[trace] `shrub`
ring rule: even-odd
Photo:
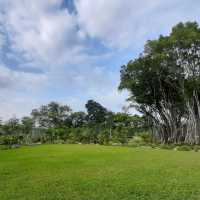
[[[149,143],[151,142],[151,134],[148,132],[142,132],[138,134],[139,138],[140,136],[144,142]]]
[[[23,136],[18,136],[8,135],[4,135],[6,136],[1,136],[0,143],[0,144],[5,146],[9,148],[16,147],[14,146],[19,147],[19,144],[21,144],[23,139]]]
[[[133,138],[129,140],[128,144],[131,144],[129,145],[134,144],[138,144],[143,142],[143,139],[139,136],[134,136]]]
[[[107,131],[101,131],[103,132],[99,134],[98,137],[98,143],[102,145],[108,145],[110,141],[109,134]]]
[[[156,144],[152,144],[154,143],[148,145],[152,148],[157,148],[159,146]]]
[[[60,139],[56,140],[54,140],[54,144],[64,144],[66,142],[64,140]]]
[[[170,150],[175,148],[175,145],[171,144],[170,145],[168,144],[162,144],[159,146],[161,149],[165,149]]]
[[[112,141],[115,143],[119,143],[123,145],[128,143],[128,141],[127,130],[121,127],[116,128],[113,132],[113,134]]]
[[[185,145],[181,146],[178,146],[177,149],[179,151],[191,151],[192,149],[192,147],[190,146]]]
[[[4,136],[0,136],[0,145],[3,145],[4,143]]]
[[[10,149],[8,146],[4,145],[0,145],[0,150],[6,150]]]
[[[140,147],[140,144],[132,143],[133,144],[128,144],[128,146],[136,148],[136,147]]]
[[[197,146],[197,145],[193,147],[193,149],[196,153],[197,152],[200,150],[200,146]]]

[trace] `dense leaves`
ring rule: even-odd
[[[40,127],[46,127],[46,128],[50,127],[55,128],[65,126],[63,125],[69,121],[69,114],[71,113],[71,109],[69,106],[65,105],[59,105],[59,104],[55,102],[52,102],[47,105],[44,105],[42,106],[38,109],[34,109],[31,114],[33,117],[33,118]]]
[[[171,34],[168,36],[160,36],[159,40],[148,41],[143,52],[138,59],[132,60],[126,65],[122,66],[121,73],[121,82],[119,88],[121,90],[125,89],[129,91],[131,95],[129,99],[133,106],[150,118],[155,129],[157,129],[157,133],[163,142],[182,142],[197,143],[199,142],[195,136],[199,130],[199,119],[200,79],[200,30],[197,23],[191,23],[190,22],[183,24],[182,22],[173,28]]]

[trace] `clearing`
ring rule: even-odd
[[[42,145],[33,147],[23,147],[19,149],[11,150],[0,150],[0,199],[3,200],[95,200],[195,200],[200,199],[200,153],[194,152],[179,152],[171,150],[161,150],[142,148],[114,147],[94,145]]]

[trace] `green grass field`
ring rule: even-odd
[[[178,152],[170,150],[154,150],[142,148],[114,147],[110,147],[90,145],[43,145],[32,147],[25,147],[13,150],[0,150],[0,200],[73,200],[200,200],[200,153],[190,152]]]

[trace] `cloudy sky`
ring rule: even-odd
[[[0,117],[7,118],[15,115],[18,117],[29,114],[32,109],[53,100],[70,105],[75,110],[83,110],[85,104],[88,99],[94,99],[113,111],[120,111],[127,97],[127,93],[119,93],[117,89],[119,82],[119,74],[120,66],[126,63],[131,59],[138,56],[141,51],[146,40],[156,38],[161,34],[168,34],[172,26],[181,21],[196,21],[200,23],[200,0],[79,0],[0,0]]]

